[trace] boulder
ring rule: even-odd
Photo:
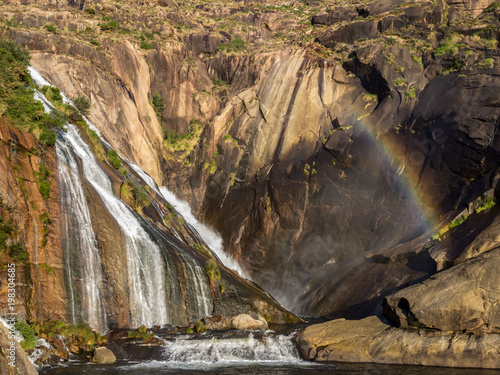
[[[378,30],[382,33],[390,31],[394,31],[399,30],[405,27],[405,23],[400,17],[392,16],[388,16],[390,17],[386,17],[379,21],[378,26]]]
[[[333,49],[337,43],[341,43],[352,44],[360,39],[371,39],[376,38],[380,35],[377,29],[378,22],[361,21],[349,24],[339,29],[333,30],[328,30],[324,33],[318,36],[318,41],[325,46]]]
[[[105,364],[112,364],[116,362],[116,358],[113,352],[110,350],[104,347],[100,347],[95,349],[92,359],[92,362],[96,363]]]
[[[230,326],[231,329],[246,330],[264,330],[268,329],[268,325],[265,319],[259,315],[255,313],[255,318],[249,315],[245,314],[240,314],[231,319]]]
[[[325,25],[330,26],[330,25],[344,21],[350,21],[354,20],[357,16],[357,12],[355,10],[343,7],[339,7],[328,13],[324,12],[319,13],[312,17],[311,21],[313,25]]]
[[[384,303],[384,313],[397,325],[403,327],[426,327],[442,330],[459,332],[466,331],[496,333],[500,333],[500,302],[497,297],[500,293],[500,247],[495,250],[481,254],[475,258],[438,273],[425,281],[399,291],[385,298]]]
[[[331,361],[354,362],[371,362],[393,364],[404,364],[433,366],[498,368],[500,363],[500,353],[497,349],[500,335],[496,334],[486,334],[472,335],[461,333],[456,334],[448,332],[424,330],[405,330],[394,327],[376,316],[371,316],[361,320],[351,320],[339,319],[307,327],[297,338],[297,342],[300,353],[304,358],[321,362]]]

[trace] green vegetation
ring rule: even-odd
[[[36,334],[38,330],[39,336],[45,338],[53,338],[57,335],[61,335],[66,343],[70,342],[73,345],[83,348],[88,351],[92,351],[97,346],[99,346],[106,342],[106,338],[95,332],[85,323],[81,323],[74,325],[69,325],[62,321],[59,320],[45,321],[43,325],[35,324],[33,326]]]
[[[56,33],[57,31],[57,27],[53,24],[46,24],[45,27],[46,30],[52,33]]]
[[[150,332],[149,333],[147,329],[145,326],[141,326],[135,331],[128,331],[127,334],[127,338],[132,339],[138,339],[144,341],[142,342],[147,342],[151,340],[155,337],[154,333]]]
[[[150,204],[149,196],[143,187],[136,182],[132,180],[128,179],[125,183],[122,184],[121,190],[122,196],[126,199],[133,199],[134,203],[134,210],[139,211],[144,207],[148,207]]]
[[[45,113],[42,103],[33,98],[34,91],[28,87],[33,84],[27,67],[30,60],[30,56],[28,51],[18,46],[12,41],[0,38],[0,116],[6,116],[11,124],[19,130],[23,132],[32,132],[41,142],[47,146],[53,146],[56,141],[56,135],[54,129],[62,127],[66,120],[65,116],[58,111],[53,111],[49,114]]]
[[[198,332],[202,332],[207,330],[207,328],[204,323],[200,320],[198,321],[197,322],[195,326],[195,330]]]
[[[219,51],[225,53],[235,53],[244,51],[246,48],[246,44],[244,40],[238,37],[226,43],[222,43],[217,47],[217,51]]]
[[[77,124],[82,127],[88,136],[93,150],[99,161],[105,160],[104,159],[104,153],[105,155],[104,149],[102,145],[101,140],[98,134],[93,130],[92,130],[86,122],[82,120],[78,121],[77,120]]]
[[[316,172],[315,166],[316,162],[313,162],[312,167],[308,164],[305,165],[304,169],[304,173],[308,178],[311,174],[312,175],[316,174],[317,170]]]
[[[150,50],[154,48],[151,44],[146,41],[142,41],[140,45],[141,49]]]
[[[110,20],[109,22],[105,23],[99,25],[102,31],[112,31],[116,29],[118,25],[118,24],[116,20]]]
[[[484,11],[485,13],[489,13],[494,12],[498,9],[500,9],[500,3],[499,1],[495,1],[487,7]]]
[[[89,99],[82,95],[78,95],[78,96],[71,98],[71,99],[75,106],[82,115],[86,116],[90,113],[89,112],[91,106],[91,102]]]
[[[161,120],[164,107],[164,100],[159,94],[155,94],[152,99],[152,105],[156,114],[159,120],[160,118]]]
[[[454,221],[449,225],[449,229],[451,229],[460,225],[467,220],[468,216],[466,215],[463,216]]]
[[[23,339],[20,344],[25,351],[27,350],[34,349],[36,345],[37,341],[36,333],[34,327],[26,322],[19,321],[15,323],[15,327],[20,333],[23,337]]]
[[[95,9],[93,8],[86,8],[85,11],[86,12],[91,15],[95,15],[96,13]]]
[[[481,202],[480,206],[476,208],[475,212],[478,213],[491,209],[496,203],[494,199],[491,197],[487,196],[483,196],[481,200]]]
[[[91,38],[90,43],[97,46],[101,46],[100,42],[94,39],[92,39]]]
[[[409,87],[405,93],[405,98],[407,103],[410,99],[415,99],[416,97],[416,88],[414,87]]]
[[[40,268],[48,274],[53,274],[54,270],[54,268],[47,265],[48,264],[43,263],[39,263]]]
[[[197,141],[203,130],[205,126],[204,123],[196,119],[192,119],[188,127],[188,131],[184,134],[177,134],[174,132],[167,132],[166,137],[164,141],[164,146],[170,151],[181,151],[185,150],[190,151],[197,143]]]
[[[478,63],[478,67],[482,69],[486,69],[488,68],[490,69],[494,67],[494,59],[490,58],[487,58]]]
[[[363,100],[366,101],[370,102],[371,101],[378,101],[378,96],[375,94],[365,93],[363,96]]]
[[[22,244],[18,243],[15,243],[9,246],[8,251],[9,255],[13,258],[16,263],[26,263],[26,265],[29,261],[29,254]]]
[[[465,47],[467,46],[464,44],[457,43],[457,41],[461,40],[461,36],[453,34],[449,36],[441,42],[440,46],[436,48],[433,52],[434,56],[440,56],[446,53],[453,55],[457,54],[460,48]]]
[[[194,331],[192,328],[187,328],[186,332],[187,334],[191,334],[195,332]]]
[[[7,219],[2,216],[0,216],[0,251],[6,249],[6,241],[13,235],[15,230],[16,230],[16,226],[12,223],[12,221]]]
[[[43,226],[42,231],[43,238],[42,239],[42,247],[46,246],[48,240],[47,239],[50,229],[51,220],[50,215],[47,211],[39,216],[39,218]]]
[[[422,58],[421,56],[413,55],[412,54],[412,59],[419,65],[422,70],[424,69],[423,62],[422,63]]]
[[[40,192],[45,200],[49,199],[50,195],[51,184],[50,179],[50,171],[46,165],[42,163],[39,168],[38,172],[35,172],[35,176],[38,187]]]
[[[112,149],[110,149],[107,154],[107,156],[108,160],[111,164],[116,170],[120,170],[121,165],[121,161],[116,151]]]
[[[407,81],[403,78],[399,78],[395,80],[394,79],[393,84],[397,87],[404,85],[406,82]]]
[[[238,140],[233,138],[230,134],[228,134],[224,136],[224,139],[227,141],[229,141],[235,144],[236,147],[240,146],[239,145]]]
[[[198,251],[199,251],[208,256],[211,257],[212,255],[209,250],[204,246],[206,245],[200,245],[195,243],[194,245],[193,243],[193,248],[194,248]]]
[[[221,277],[221,274],[216,262],[215,259],[211,258],[206,262],[205,267],[207,274],[212,282],[216,283],[216,282],[220,281]]]

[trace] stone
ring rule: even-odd
[[[26,353],[15,339],[9,338],[9,330],[0,322],[0,346],[1,350],[0,355],[0,374],[19,375],[37,375],[38,372],[28,358]],[[15,359],[15,366],[8,366],[11,360],[10,355]]]
[[[116,358],[113,352],[105,347],[100,347],[95,349],[92,359],[92,362],[96,363],[105,364],[112,364],[116,362]]]
[[[500,248],[479,255],[472,259],[438,273],[429,279],[399,291],[386,297],[384,301],[384,312],[396,325],[404,327],[421,327],[437,329],[443,331],[500,333],[500,301],[497,297],[500,293]]]
[[[56,348],[55,347],[52,351],[53,355],[59,358],[64,361],[68,361],[69,359],[69,352],[65,350]]]
[[[318,36],[318,41],[326,47],[333,48],[336,44],[341,43],[351,44],[360,39],[371,39],[376,38],[380,35],[377,29],[377,22],[363,21],[352,23],[335,30],[328,30]]]
[[[258,315],[253,317],[249,315],[245,314],[241,314],[232,318],[230,322],[230,328],[240,330],[268,330],[268,325],[265,319]]]
[[[498,368],[500,361],[500,353],[497,349],[500,335],[496,334],[479,334],[475,335],[428,330],[407,330],[394,327],[389,324],[382,318],[371,316],[361,320],[351,320],[339,319],[307,327],[296,339],[300,353],[305,359],[326,362],[336,361],[343,362],[374,362],[378,363],[457,367],[473,368],[477,367],[488,368]]]
[[[401,29],[405,27],[406,25],[404,21],[399,17],[393,16],[388,16],[379,21],[378,25],[378,29],[380,33],[382,33],[390,31],[396,31]]]

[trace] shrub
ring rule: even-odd
[[[490,68],[490,69],[494,67],[494,59],[490,58],[486,58],[488,59],[485,59],[479,63],[478,62],[478,67],[482,69]]]
[[[116,151],[112,149],[110,149],[107,154],[108,159],[112,165],[116,170],[119,170],[121,166],[121,161]]]
[[[14,41],[7,39],[0,39],[0,49],[5,55],[3,56],[7,57],[11,56],[14,60],[25,66],[29,64],[31,57],[28,49],[23,48],[17,45]],[[4,66],[4,69],[8,67]]]
[[[85,11],[86,12],[91,15],[95,15],[96,13],[95,9],[93,8],[86,8]]]
[[[50,194],[51,183],[49,179],[50,177],[50,171],[46,165],[42,163],[40,166],[39,171],[35,173],[36,180],[40,192],[46,201],[49,198]]]
[[[397,87],[404,85],[406,82],[407,81],[403,78],[399,78],[395,80],[394,79],[393,84]]]
[[[145,41],[142,41],[140,45],[141,48],[146,50],[150,50],[153,49],[153,46],[149,43]]]
[[[9,246],[8,251],[9,255],[17,262],[28,263],[29,261],[29,254],[22,244],[18,243],[16,243]]]
[[[90,113],[89,112],[91,105],[91,101],[86,97],[82,95],[79,95],[75,97],[70,98],[75,106],[81,114],[86,116]]]
[[[94,39],[92,39],[91,38],[90,43],[94,45],[99,46],[101,45],[100,42]]]
[[[37,340],[34,327],[27,323],[25,322],[19,321],[15,323],[15,327],[20,333],[23,337],[23,339],[20,344],[25,351],[27,350],[34,349],[36,345],[37,341]]]
[[[100,27],[102,31],[109,31],[114,30],[116,29],[118,24],[116,20],[112,20],[108,22],[100,25]]]
[[[159,119],[161,119],[164,108],[164,100],[159,94],[155,94],[152,99],[152,105],[156,114]]]
[[[56,33],[57,31],[57,27],[55,25],[51,24],[46,24],[45,27],[46,30],[52,33]]]
[[[416,88],[414,87],[409,87],[405,94],[406,101],[408,102],[408,100],[417,98],[416,97]]]
[[[475,211],[477,213],[491,209],[495,204],[496,203],[494,199],[490,197],[486,196],[482,196],[482,201],[480,205]]]
[[[244,50],[246,44],[244,40],[240,38],[236,38],[231,41],[226,43],[222,43],[217,47],[217,51],[228,53],[231,52],[239,52]]]
[[[206,262],[205,267],[207,274],[212,282],[216,282],[220,280],[221,278],[221,274],[216,262],[215,259],[211,258]]]

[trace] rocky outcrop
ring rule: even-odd
[[[93,352],[92,362],[96,363],[105,364],[112,364],[116,362],[116,358],[113,352],[105,347],[100,347],[95,349],[94,354]]]
[[[401,364],[474,368],[499,368],[500,355],[496,347],[500,337],[496,334],[476,334],[454,333],[441,331],[413,330],[398,329],[373,316],[357,321],[352,321],[341,319],[311,326],[305,329],[297,338],[298,347],[304,358],[321,362],[330,361],[355,362],[372,362],[392,364]]]
[[[410,326],[429,328],[444,331],[500,333],[500,303],[498,296],[500,285],[500,252],[497,248],[465,262],[438,273],[423,282],[401,290],[387,297],[384,301],[384,312],[399,326],[405,328]]]
[[[27,355],[20,345],[14,337],[9,336],[9,332],[5,326],[0,322],[0,373],[7,375],[37,375],[38,372],[29,360]]]

